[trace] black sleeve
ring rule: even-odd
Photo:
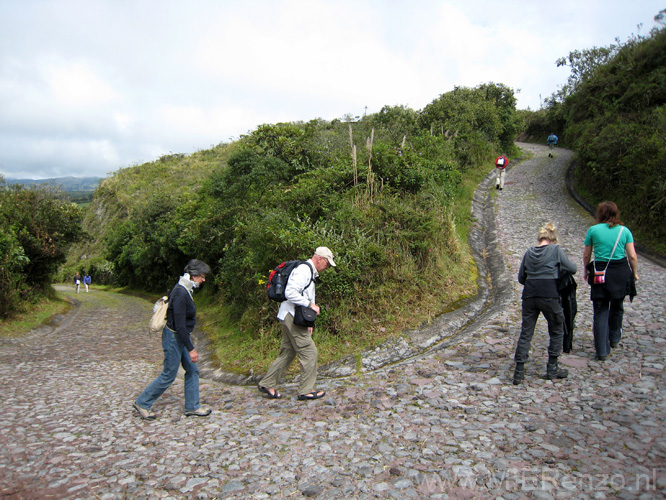
[[[561,267],[561,268],[573,274],[577,273],[577,265],[570,260],[566,255],[562,249],[558,245],[558,251]]]
[[[186,325],[186,316],[188,303],[191,299],[185,289],[177,286],[172,293],[171,298],[171,304],[173,312],[173,319],[174,329],[185,345],[188,351],[192,351],[194,347],[191,341]]]
[[[518,276],[518,282],[523,285],[525,285],[527,277],[526,269],[525,268],[525,264],[527,253],[523,256],[523,258],[520,265]]]

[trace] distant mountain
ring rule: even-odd
[[[9,178],[5,179],[7,184],[21,184],[26,186],[50,184],[60,186],[63,191],[68,192],[76,191],[81,192],[94,191],[98,186],[101,177],[77,177],[70,176],[61,178],[39,179],[35,180],[31,179],[13,179]]]

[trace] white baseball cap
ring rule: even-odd
[[[333,255],[330,249],[326,247],[318,247],[315,251],[315,255],[317,255],[326,258],[331,266],[335,268],[336,265],[333,259]]]

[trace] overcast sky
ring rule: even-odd
[[[623,42],[632,34],[648,34],[656,14],[666,6],[665,0],[561,0],[549,2],[530,0],[125,0],[0,0],[0,174],[10,178],[45,178],[67,176],[107,176],[117,169],[150,161],[170,153],[189,153],[238,138],[264,123],[331,119],[377,112],[385,105],[403,105],[419,110],[456,86],[473,87],[486,82],[502,83],[517,91],[518,107],[535,109],[567,80],[569,69],[556,67],[555,61],[572,50],[611,45],[618,36]]]

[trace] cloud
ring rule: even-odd
[[[66,107],[81,108],[104,105],[118,97],[112,87],[96,74],[94,69],[84,62],[78,62],[74,61],[54,64],[44,63],[44,79],[49,86],[53,99],[57,105]]]
[[[65,176],[97,176],[114,170],[120,159],[116,146],[109,140],[93,140],[74,138],[65,139],[58,137],[13,137],[1,136],[0,141],[0,148],[3,152],[3,160],[20,166],[11,177],[18,178],[47,178]],[[25,155],[25,150],[30,150],[30,155]]]
[[[556,5],[520,0],[468,0],[461,2],[442,0],[256,0],[252,2],[208,0],[142,0],[25,0],[0,2],[0,172],[7,176],[102,175],[170,153],[188,153],[240,137],[263,123],[328,119],[378,112],[384,105],[405,105],[417,110],[456,86],[473,86],[492,81],[517,89],[518,107],[535,109],[567,79],[568,69],[555,67],[555,60],[573,50],[611,44],[617,36],[624,39],[642,22],[648,24],[663,6],[656,0],[629,2],[622,0],[563,0]]]
[[[373,30],[371,16],[361,8],[355,9],[352,16],[348,10],[330,2],[298,2],[274,3],[260,2],[263,9],[221,16],[217,27],[198,40],[194,49],[196,71],[204,78],[218,82],[221,86],[233,89],[245,89],[248,94],[254,94],[257,101],[281,112],[295,110],[304,119],[320,116],[333,118],[354,110],[348,108],[350,103],[354,103],[358,112],[368,105],[377,109],[418,85],[418,76],[412,72],[409,62],[389,49]]]

